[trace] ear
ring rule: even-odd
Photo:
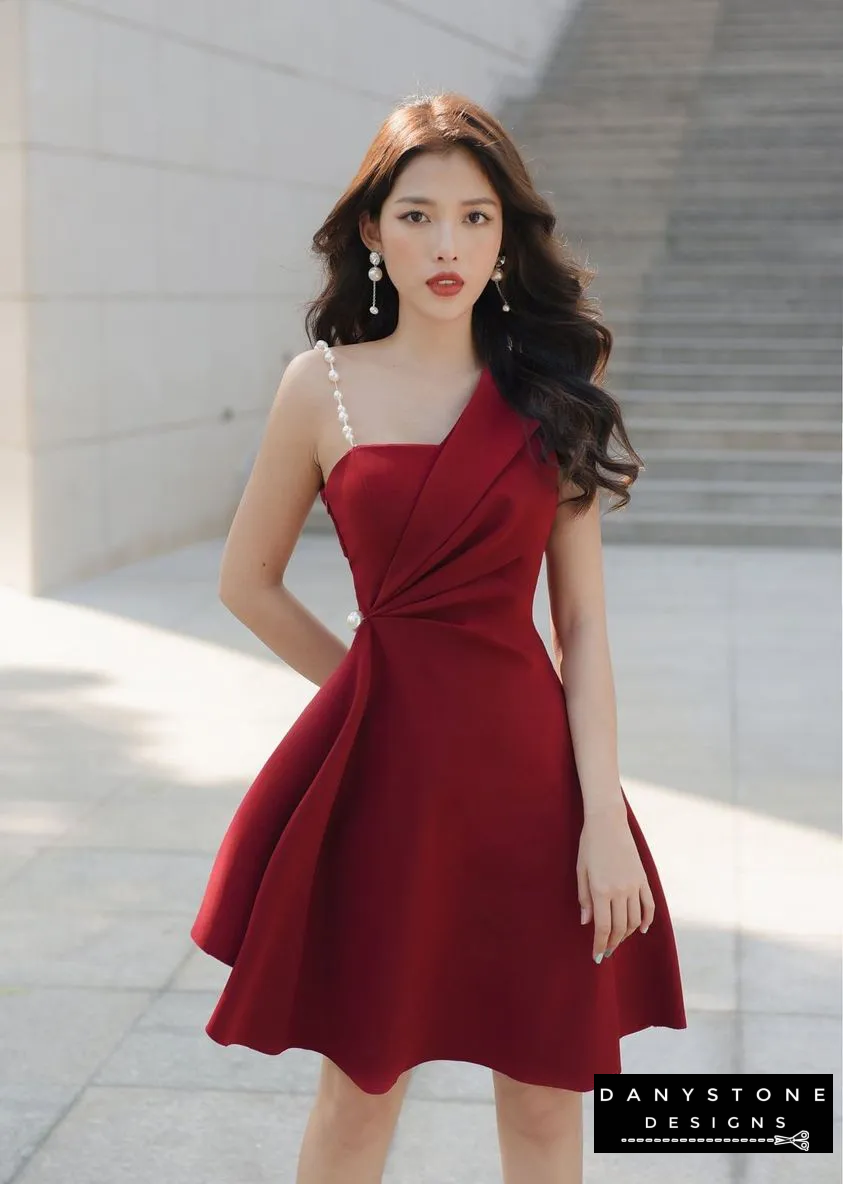
[[[367,249],[371,250],[375,249],[381,251],[381,241],[377,222],[373,219],[368,211],[364,211],[359,220],[359,229],[361,237]]]

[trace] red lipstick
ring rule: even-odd
[[[427,281],[427,285],[434,294],[441,296],[452,296],[458,293],[461,289],[464,282],[461,276],[455,272],[439,272]]]

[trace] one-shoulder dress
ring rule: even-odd
[[[583,805],[567,717],[565,691],[532,616],[535,592],[557,505],[558,462],[539,458],[537,421],[506,402],[487,364],[459,418],[441,444],[352,444],[330,471],[320,493],[353,577],[352,638],[348,652],[281,739],[245,793],[224,835],[190,934],[197,946],[232,969],[205,1029],[214,1042],[278,1054],[292,1047],[322,1052],[368,1093],[385,1093],[405,1070],[431,1060],[465,1061],[493,1068],[524,1082],[589,1092],[595,1073],[621,1073],[620,1037],[653,1026],[687,1028],[673,928],[656,866],[623,790],[628,820],[655,902],[655,918],[646,935],[636,930],[598,965],[592,958],[593,924],[580,924],[576,869]],[[351,438],[332,352],[320,341],[347,439]]]

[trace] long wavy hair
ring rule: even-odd
[[[359,233],[359,217],[367,209],[374,220],[403,168],[420,152],[446,153],[458,147],[471,151],[503,205],[502,253],[507,257],[501,288],[512,310],[505,312],[497,290],[490,281],[473,306],[472,332],[477,355],[486,363],[504,399],[520,413],[537,418],[542,461],[554,450],[560,466],[560,475],[582,492],[568,500],[575,515],[586,511],[600,489],[620,499],[611,509],[622,509],[630,500],[628,489],[644,465],[629,441],[618,402],[601,385],[614,339],[600,319],[599,303],[584,293],[597,271],[576,261],[564,236],[555,234],[556,218],[548,202],[536,191],[522,157],[498,119],[457,92],[412,97],[396,106],[379,129],[351,183],[312,238],[312,250],[322,262],[326,282],[320,295],[306,305],[305,326],[310,341],[343,344],[382,339],[395,331],[398,320],[398,294],[386,271],[378,289],[378,315],[369,312],[371,290],[366,281],[370,254]],[[609,455],[613,432],[627,455]]]

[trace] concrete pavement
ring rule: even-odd
[[[227,971],[192,945],[188,933],[218,840],[250,780],[316,688],[286,668],[217,601],[216,582],[222,539],[121,569],[37,601],[0,589],[0,1047],[0,1183],[5,1184],[256,1184],[291,1180],[319,1066],[318,1054],[295,1048],[276,1058],[214,1044],[203,1031]],[[623,1040],[623,1070],[834,1071],[836,1156],[592,1155],[592,1095],[586,1101],[586,1181],[596,1184],[829,1182],[840,1179],[840,555],[832,551],[607,545],[604,551],[623,784],[659,866],[677,933],[689,1018],[688,1031],[652,1029]],[[460,1062],[431,1062],[415,1069],[384,1176],[390,1184],[490,1184],[501,1179],[489,1069]],[[302,537],[289,572],[289,586],[349,643],[345,614],[355,601],[346,564],[332,535],[310,533]],[[544,573],[535,603],[537,625],[548,640]]]

